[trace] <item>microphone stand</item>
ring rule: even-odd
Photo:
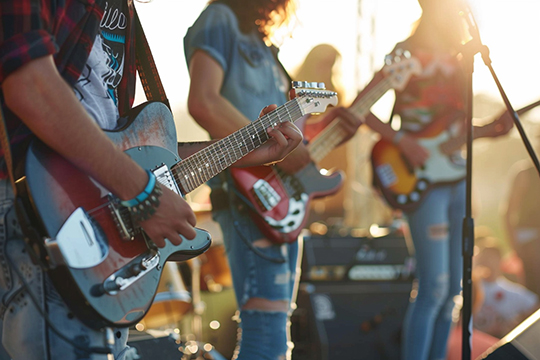
[[[465,44],[463,53],[465,61],[465,83],[467,87],[466,106],[466,118],[467,140],[466,210],[463,222],[462,244],[463,266],[463,296],[462,319],[462,360],[471,360],[472,330],[472,260],[474,248],[474,221],[472,217],[472,145],[473,139],[472,106],[473,101],[472,80],[474,57],[475,53],[480,52],[484,63],[488,68],[496,84],[508,112],[512,118],[525,146],[540,176],[540,164],[516,112],[513,108],[492,67],[488,47],[482,44],[477,26],[470,8],[466,5],[463,15],[468,25],[472,40]]]

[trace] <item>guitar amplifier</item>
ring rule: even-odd
[[[414,261],[406,239],[401,233],[391,233],[381,237],[360,237],[348,236],[344,237],[304,236],[304,243],[301,280],[295,308],[291,318],[291,336],[294,344],[293,359],[300,360],[327,360],[340,359],[373,360],[400,359],[401,328],[408,304],[413,281]]]
[[[367,281],[409,281],[413,276],[415,262],[410,248],[403,234],[395,232],[381,237],[361,237],[347,236],[343,237],[311,236],[305,236],[302,263],[302,269],[301,282],[307,282],[329,281],[342,282]]]

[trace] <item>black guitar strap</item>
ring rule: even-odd
[[[136,65],[147,100],[152,101],[158,101],[164,103],[170,110],[170,105],[163,86],[146,37],[135,8],[133,6],[134,12],[135,38]]]

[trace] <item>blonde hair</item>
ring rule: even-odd
[[[324,82],[327,89],[338,92],[338,99],[341,103],[345,92],[341,80],[341,54],[334,46],[327,44],[319,44],[312,48],[304,60],[304,61],[293,73],[293,79],[299,81]]]

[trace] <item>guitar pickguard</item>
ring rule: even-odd
[[[287,234],[296,230],[301,226],[306,215],[306,209],[308,204],[309,196],[303,192],[300,196],[300,200],[296,200],[294,197],[289,199],[288,210],[286,215],[282,219],[276,220],[269,216],[266,216],[265,219],[270,226],[279,232]]]

